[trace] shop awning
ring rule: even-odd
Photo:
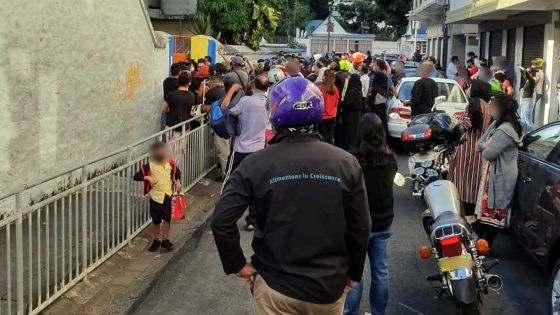
[[[517,13],[517,11],[538,10],[548,10],[550,4],[545,0],[473,0],[471,4],[455,10],[449,11],[446,17],[446,23],[475,23],[486,20],[498,20],[507,18],[510,15]]]

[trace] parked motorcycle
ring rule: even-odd
[[[450,116],[444,113],[431,113],[433,114],[421,115],[412,120],[408,128],[402,132],[401,139],[404,147],[411,155],[408,160],[409,174],[412,181],[412,196],[419,199],[423,198],[424,188],[430,183],[438,179],[446,179],[448,170],[448,158],[456,147],[464,142],[459,141],[459,135],[458,130],[454,128]]]
[[[413,119],[406,130],[402,133],[401,138],[404,148],[411,153],[409,165],[412,182],[412,196],[419,198],[424,198],[428,208],[422,215],[422,223],[430,242],[431,247],[422,247],[419,252],[420,257],[427,259],[433,256],[437,263],[439,273],[427,276],[427,281],[438,281],[442,284],[439,294],[440,298],[447,296],[454,300],[460,313],[466,315],[479,315],[483,297],[491,290],[501,290],[502,282],[500,277],[488,272],[499,263],[496,259],[488,260],[483,255],[489,251],[488,243],[482,239],[478,239],[471,226],[463,218],[457,189],[453,183],[446,180],[450,154],[467,140],[460,140],[460,134],[449,116],[444,113],[433,113],[425,115],[420,115]]]
[[[483,239],[478,240],[470,225],[464,219],[461,213],[461,205],[457,189],[452,182],[445,180],[438,180],[427,185],[424,191],[424,195],[428,208],[422,215],[424,225],[429,237],[431,248],[425,247],[421,248],[419,252],[420,256],[426,259],[432,256],[436,259],[439,273],[428,276],[427,281],[441,281],[440,297],[449,296],[454,300],[461,313],[465,315],[479,314],[483,296],[491,290],[498,291],[502,286],[502,281],[500,277],[488,272],[499,263],[497,259],[486,259],[483,255],[489,251],[488,243]]]
[[[456,142],[442,144],[435,147],[431,150],[426,152],[421,152],[411,155],[408,160],[410,173],[410,178],[412,181],[412,196],[419,199],[423,197],[425,187],[432,182],[441,179],[446,179],[449,171],[449,157],[455,148],[466,142],[464,139]]]

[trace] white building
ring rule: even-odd
[[[405,55],[408,58],[412,58],[417,49],[422,56],[426,57],[428,52],[427,49],[428,48],[427,41],[427,28],[425,24],[419,21],[409,21],[407,28],[407,30],[400,40],[400,53]]]
[[[488,59],[491,64],[493,57],[500,56],[506,56],[511,69],[515,69],[517,65],[529,66],[532,59],[541,58],[545,59],[544,74],[544,81],[542,82],[543,98],[542,102],[537,104],[535,122],[540,125],[557,119],[556,84],[560,71],[560,66],[556,60],[560,53],[560,0],[450,0],[449,11],[446,15],[446,22],[450,28],[463,24],[478,24],[478,51],[480,56]],[[453,40],[449,46],[459,55],[459,51]],[[515,80],[516,87],[515,92],[519,90],[520,80]],[[466,52],[476,49],[466,48]]]
[[[399,53],[399,42],[395,41],[377,41],[374,34],[356,34],[347,32],[333,17],[332,19],[333,27],[332,32],[328,33],[327,28],[328,18],[322,21],[318,20],[310,21],[304,32],[299,32],[296,41],[306,46],[306,51],[308,55],[318,53],[323,54],[327,52],[333,52],[340,53],[352,51],[356,51],[363,52],[370,51],[374,54],[379,54],[383,53],[390,54],[394,54]]]
[[[192,27],[192,19],[195,15],[197,10],[197,0],[143,0],[148,11],[149,16],[152,22],[154,30],[159,31],[163,31],[175,35],[181,35],[190,34]]]
[[[456,55],[463,61],[466,57],[466,52],[471,51],[477,51],[478,44],[477,39],[477,24],[465,24],[459,23],[451,25],[447,25],[445,21],[446,13],[455,6],[452,0],[413,0],[413,7],[410,13],[409,20],[414,21],[419,21],[427,26],[427,54],[434,57],[440,61],[442,65],[446,65],[451,56]]]

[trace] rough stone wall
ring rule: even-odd
[[[161,84],[168,70],[167,48],[155,48],[150,27],[144,16],[141,0],[95,0],[73,1],[47,0],[18,0],[2,6],[2,17],[0,21],[0,179],[0,193],[38,178],[54,174],[70,167],[110,152],[154,133],[159,127],[159,107],[162,97]]]

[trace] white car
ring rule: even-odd
[[[400,139],[402,131],[406,129],[411,119],[411,112],[410,108],[403,105],[401,100],[410,100],[412,87],[416,81],[420,79],[419,77],[404,77],[396,88],[399,98],[391,98],[388,103],[388,130],[391,137]],[[432,78],[438,84],[438,96],[435,101],[435,106],[437,110],[443,110],[452,117],[457,117],[463,114],[468,103],[466,95],[456,81],[448,79],[438,78]]]

